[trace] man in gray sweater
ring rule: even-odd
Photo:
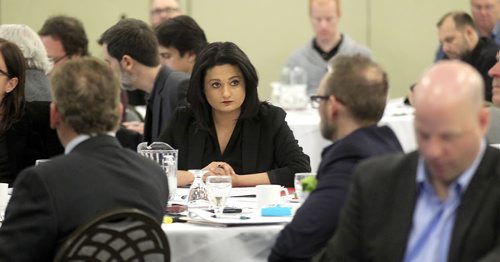
[[[301,67],[307,73],[307,95],[314,95],[321,79],[327,71],[329,60],[338,54],[360,54],[366,56],[371,57],[371,52],[368,48],[357,43],[346,34],[339,31],[338,26],[341,17],[340,4],[340,0],[309,0],[309,15],[313,30],[315,34],[314,38],[310,41],[302,48],[291,54],[287,61],[285,66],[291,69],[295,67]]]

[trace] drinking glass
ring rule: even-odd
[[[316,176],[316,173],[297,173],[295,174],[294,183],[295,193],[297,198],[302,202],[304,201],[308,194],[304,193],[302,187],[302,180],[310,176]]]
[[[229,198],[232,185],[231,176],[208,176],[206,180],[206,184],[207,186],[210,203],[215,212],[216,217],[222,215],[227,199]]]
[[[190,187],[187,202],[188,208],[205,208],[209,206],[208,194],[206,186],[203,180],[203,176],[205,172],[204,170],[187,170],[195,176],[194,180]]]

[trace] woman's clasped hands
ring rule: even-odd
[[[215,161],[209,164],[205,167],[202,169],[207,171],[204,176],[213,175],[232,176],[236,175],[236,174],[233,168],[228,163]]]
[[[209,164],[205,167],[202,169],[206,171],[203,178],[205,180],[207,176],[214,175],[227,176],[231,176],[233,186],[237,183],[239,175],[238,176],[232,167],[232,166],[225,162],[215,161]]]

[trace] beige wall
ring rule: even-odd
[[[77,17],[83,22],[89,39],[89,48],[92,54],[96,56],[101,56],[100,48],[97,43],[99,36],[108,28],[119,20],[121,16],[133,17],[141,19],[148,19],[148,8],[149,4],[148,0],[64,0],[0,0],[0,23],[4,24],[9,23],[18,23],[27,24],[37,32],[49,16],[62,14]]]
[[[470,11],[469,0],[372,0],[371,9],[372,18],[371,21],[371,41],[370,46],[374,53],[374,59],[380,63],[388,72],[391,83],[391,97],[406,95],[409,86],[416,81],[424,69],[433,62],[438,43],[436,24],[439,19],[446,13],[453,10],[461,10]]]
[[[408,87],[432,61],[437,44],[435,23],[445,12],[453,10],[469,10],[469,0],[343,0],[342,11],[341,29],[357,41],[370,47],[376,60],[388,71],[391,83],[390,97],[405,96]],[[210,41],[232,41],[238,44],[249,56],[258,70],[261,80],[259,91],[262,99],[268,99],[270,90],[269,83],[279,78],[281,69],[289,53],[300,47],[312,37],[312,33],[307,14],[307,0],[184,0],[183,5],[184,9],[197,20],[204,29]],[[89,37],[91,53],[100,57],[101,52],[96,42],[100,34],[119,19],[123,15],[147,20],[149,0],[88,0],[84,1],[68,0],[0,0],[0,23],[25,23],[38,32],[46,17],[56,14],[66,14],[80,18],[85,26]]]

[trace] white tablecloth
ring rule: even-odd
[[[219,227],[207,226],[185,223],[174,223],[172,224],[163,224],[162,227],[167,236],[170,245],[172,261],[209,261],[232,262],[236,261],[247,262],[267,261],[267,258],[278,235],[284,225],[245,226],[229,227]]]
[[[204,225],[188,223],[174,223],[172,224],[163,224],[162,227],[168,238],[170,245],[172,261],[226,261],[230,262],[237,261],[249,262],[260,261],[266,261],[273,245],[279,233],[286,224],[252,225],[240,225],[224,227],[218,226],[213,224],[209,225]],[[260,217],[260,212],[256,210],[256,197],[233,197],[228,200],[228,206],[233,206],[243,208],[243,213],[239,214],[228,214],[225,216],[235,216]],[[232,195],[253,194],[257,193],[255,187],[251,188],[243,188],[239,189],[233,188]],[[284,204],[295,210],[299,207],[298,203],[289,203],[290,196],[284,196],[282,199]],[[182,196],[187,194],[187,189],[179,188],[176,194],[176,199],[182,199]],[[270,217],[269,220],[273,220],[290,221],[292,217]],[[241,223],[251,223],[256,220],[241,220]]]
[[[321,153],[323,148],[333,143],[323,138],[320,131],[320,119],[319,114],[316,109],[308,109],[302,110],[291,110],[287,111],[286,120],[299,144],[303,149],[306,154],[310,156],[311,167],[314,172],[317,171],[321,158]],[[384,115],[378,125],[388,125],[395,133],[405,152],[414,151],[417,147],[415,139],[415,134],[413,126],[413,108],[403,105],[400,99],[388,102]]]

